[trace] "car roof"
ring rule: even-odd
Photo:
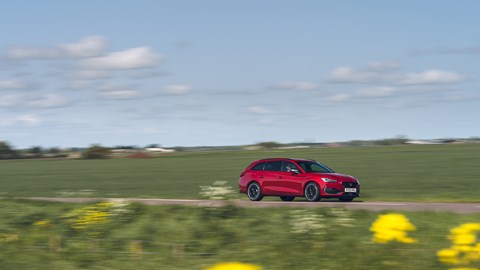
[[[275,161],[283,160],[300,161],[316,161],[311,159],[294,158],[265,158],[267,159],[262,159],[255,161],[258,162]]]

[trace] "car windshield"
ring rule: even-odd
[[[311,172],[330,173],[334,173],[334,171],[326,166],[317,162],[309,161],[297,161],[296,163],[306,172]]]

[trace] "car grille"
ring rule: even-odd
[[[357,187],[358,183],[356,182],[342,182],[342,185],[345,187],[349,188],[353,188]]]

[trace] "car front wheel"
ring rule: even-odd
[[[280,196],[281,200],[284,201],[292,201],[296,198],[293,196]]]
[[[306,200],[310,202],[313,202],[318,201],[321,199],[319,186],[316,183],[310,182],[305,187],[304,191]]]
[[[249,185],[247,191],[248,198],[252,201],[259,201],[263,199],[263,195],[262,194],[261,189],[258,183],[254,182],[250,184]]]

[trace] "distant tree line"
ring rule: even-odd
[[[60,149],[56,147],[48,148],[43,148],[39,146],[34,146],[30,148],[26,149],[18,150],[14,149],[9,143],[4,141],[0,141],[0,160],[5,159],[17,159],[40,158],[48,157],[53,158],[58,158],[67,157],[67,155]]]
[[[46,158],[65,158],[70,157],[88,159],[105,159],[110,157],[112,152],[111,149],[130,149],[135,150],[140,148],[136,146],[118,146],[111,148],[100,146],[102,145],[94,144],[87,148],[71,148],[67,150],[63,150],[59,148],[55,147],[49,148],[43,148],[39,146],[33,146],[27,149],[15,150],[9,143],[4,141],[0,141],[0,160],[13,159],[23,159]]]
[[[39,146],[33,146],[27,149],[16,150],[7,141],[0,141],[0,160],[13,159],[48,158],[66,158],[99,159],[106,159],[111,157],[116,150],[137,150],[141,151],[143,148],[138,146],[132,145],[120,145],[112,147],[105,147],[98,144],[94,144],[87,148],[71,148],[64,150],[56,147],[48,148],[43,148]],[[260,142],[254,145],[255,149],[266,150],[275,149],[285,147],[294,147],[298,146],[311,147],[326,147],[331,145],[346,146],[363,146],[386,145],[401,145],[409,142],[406,136],[396,136],[398,137],[378,140],[354,140],[346,142],[332,143],[294,143],[284,144],[272,141]],[[207,151],[230,150],[243,150],[246,146],[240,146],[209,146],[187,147],[179,147],[169,148],[177,151]],[[449,143],[458,141],[469,142],[480,142],[480,137],[472,137],[465,139],[448,139],[440,140],[445,143]],[[144,148],[158,148],[160,144],[148,144]]]
[[[0,141],[0,159],[13,159],[18,157],[18,153],[6,142]]]

